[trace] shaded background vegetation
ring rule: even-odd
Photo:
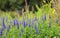
[[[25,4],[25,0],[0,0],[0,10],[6,11],[6,10],[10,11],[9,10],[13,11],[14,10],[22,10],[20,9],[24,8]],[[45,4],[47,3],[47,4],[52,0],[26,0],[28,5],[29,5],[29,8],[33,8],[32,7],[33,5],[36,10],[35,4],[36,6],[36,4],[40,7]],[[30,10],[31,10],[31,9],[30,9]]]

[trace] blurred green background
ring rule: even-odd
[[[26,0],[26,1],[25,3],[25,0],[0,0],[0,10],[7,11],[8,11],[12,10],[10,11],[15,10],[20,10],[25,7],[26,4],[25,4],[27,1],[27,6],[28,4],[31,11],[33,9],[31,9],[33,5],[36,10],[35,4],[36,6],[36,4],[40,7],[45,4],[49,4],[51,0]]]

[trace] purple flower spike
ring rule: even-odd
[[[2,20],[2,24],[3,28],[6,28],[6,26],[4,22],[4,17]]]
[[[19,28],[19,23],[17,19],[14,19],[14,25],[17,25],[18,30]]]
[[[25,28],[27,24],[24,20],[24,24],[23,22]]]
[[[2,36],[2,31],[0,31],[0,36]]]
[[[14,25],[19,25],[19,23],[17,19],[14,19]]]
[[[0,36],[2,36],[3,29],[0,29]]]
[[[35,27],[37,36],[38,34],[38,27],[36,26]]]
[[[46,20],[46,14],[44,14],[43,19],[44,20]]]

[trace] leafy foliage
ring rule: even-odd
[[[34,15],[30,10],[30,13],[27,14],[27,15],[22,15],[22,18],[19,17],[19,18],[17,18],[17,16],[15,16],[14,18],[11,16],[11,12],[8,13],[3,13],[3,14],[1,14],[1,17],[5,18],[6,16],[8,17],[8,21],[6,22],[6,19],[4,20],[6,25],[6,28],[3,29],[1,28],[3,31],[2,31],[2,35],[1,35],[1,32],[0,33],[1,36],[0,36],[0,38],[60,38],[60,28],[57,23],[55,22],[55,20],[53,21],[53,16],[55,16],[55,18],[57,18],[57,16],[56,17],[54,12],[54,9],[49,6],[48,4],[45,5],[40,8],[38,7],[38,5],[35,6],[37,7],[38,11]],[[0,26],[2,26],[2,24],[0,24]],[[21,19],[21,20],[18,20],[18,19]],[[0,21],[1,23],[2,21]],[[11,21],[13,22],[11,23]],[[15,18],[15,19],[14,19]],[[17,18],[17,19],[16,18]],[[1,20],[1,19],[0,19]],[[14,21],[15,20],[15,21]],[[14,25],[15,24],[15,25]],[[0,31],[1,31],[1,30]]]
[[[25,5],[25,0],[0,0],[0,9],[3,10],[13,10],[22,9]],[[35,6],[35,4],[39,5],[39,7],[40,7],[46,3],[49,4],[47,2],[51,1],[52,0],[46,1],[48,0],[28,0],[30,1],[27,0],[27,3],[31,9],[32,6]],[[45,2],[44,3],[44,1],[45,1]]]

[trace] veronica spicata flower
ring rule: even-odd
[[[46,14],[44,14],[43,19],[44,20],[46,20]]]
[[[2,24],[3,28],[6,28],[6,26],[4,22],[4,17],[2,20]]]
[[[3,29],[0,29],[0,36],[2,36]]]
[[[19,28],[19,23],[17,19],[14,19],[14,25],[17,25],[18,30]]]
[[[2,31],[0,31],[0,36],[2,36]]]
[[[36,26],[35,27],[37,36],[38,34],[38,27]]]
[[[27,24],[25,20],[23,23],[23,24],[25,28]]]
[[[17,19],[14,19],[14,25],[19,25],[19,24]]]

